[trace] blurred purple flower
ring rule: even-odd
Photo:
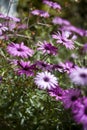
[[[72,106],[72,110],[73,116],[75,120],[78,124],[82,124],[84,128],[85,126],[86,129],[83,130],[86,130],[87,128],[87,101],[87,97],[83,97],[82,99],[75,103],[73,107]]]
[[[57,9],[61,10],[61,6],[56,2],[54,2],[47,0],[43,0],[43,3],[53,8],[53,9]]]
[[[27,29],[28,28],[26,24],[17,24],[16,28],[17,26],[17,29]]]
[[[0,35],[4,34],[2,33],[9,30],[8,29],[4,24],[3,26],[0,22]]]
[[[42,70],[45,71],[50,71],[51,69],[51,65],[47,63],[44,61],[36,61],[36,66],[37,68]]]
[[[29,55],[31,57],[33,54],[34,53],[33,50],[32,50],[26,46],[25,46],[23,42],[19,44],[13,43],[9,44],[7,47],[7,49],[8,53],[12,55],[13,56],[18,56],[24,58],[28,58]]]
[[[62,26],[62,29],[65,30],[74,32],[81,36],[87,36],[87,30],[86,30],[76,27],[72,25],[67,25],[69,26]]]
[[[87,43],[85,43],[82,48],[82,50],[85,54],[87,51]]]
[[[64,72],[63,69],[63,67],[61,65],[57,64],[53,64],[52,66],[52,70],[58,71],[62,73]]]
[[[59,32],[56,33],[52,35],[52,39],[53,38],[57,40],[56,42],[62,44],[67,48],[70,49],[74,49],[75,48],[74,45],[74,40],[77,38],[74,34],[72,37],[72,33],[68,31],[63,31],[62,29],[61,33]]]
[[[79,99],[81,95],[81,91],[78,89],[71,88],[66,91],[65,92],[62,98],[63,103],[65,108],[67,109],[72,108],[73,104],[78,100],[76,99]]]
[[[61,62],[58,64],[56,64],[52,65],[52,69],[55,70],[56,70],[62,73],[66,72],[68,74],[77,66],[75,65],[71,62],[69,61],[64,62],[66,63]]]
[[[64,19],[60,17],[55,17],[52,22],[53,24],[66,25],[70,25],[70,22],[69,21]]]
[[[39,10],[37,9],[30,12],[34,15],[36,15],[46,18],[50,16],[49,13],[42,10]]]
[[[16,17],[10,16],[5,15],[5,14],[0,13],[0,18],[4,19],[5,20],[11,20],[15,22],[20,22],[20,19]]]
[[[34,74],[35,66],[31,65],[29,61],[25,61],[21,60],[22,61],[19,61],[18,60],[17,65],[20,67],[16,69],[16,70],[19,75],[24,75],[25,74],[27,76],[33,76]]]
[[[55,98],[57,101],[62,99],[62,98],[64,94],[64,90],[58,86],[55,87],[57,88],[52,88],[49,90],[48,91],[48,92],[51,97],[55,97]]]
[[[44,43],[40,42],[38,44],[39,48],[38,46],[37,50],[41,50],[43,54],[47,53],[52,55],[56,55],[58,50],[58,48],[57,48],[50,43],[49,43],[46,41],[42,42]]]
[[[35,84],[41,89],[47,89],[48,90],[52,88],[56,88],[56,87],[58,83],[57,79],[54,75],[49,72],[45,71],[46,72],[41,72],[37,74],[34,80],[35,80]]]
[[[74,84],[83,86],[87,85],[87,68],[83,68],[77,67],[76,68],[72,70],[69,76],[71,80]]]
[[[66,63],[62,63],[62,62],[58,64],[62,67],[63,71],[63,72],[67,72],[68,74],[76,67],[72,62],[68,61],[64,62]]]

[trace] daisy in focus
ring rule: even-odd
[[[77,68],[72,70],[69,76],[72,82],[77,85],[86,86],[87,84],[87,68],[81,68],[77,67]]]
[[[28,58],[28,55],[30,58],[33,54],[34,53],[33,50],[26,46],[25,46],[23,42],[19,44],[13,43],[9,44],[7,47],[7,49],[8,53],[12,55],[12,56],[16,56],[24,58]]]
[[[72,37],[72,33],[69,31],[60,30],[62,31],[60,33],[58,30],[58,32],[52,35],[52,39],[53,38],[57,40],[56,43],[58,43],[63,44],[67,49],[71,49],[70,50],[75,48],[74,45],[74,40],[76,39],[76,35],[73,35]]]
[[[57,48],[50,43],[49,43],[46,41],[42,42],[44,43],[40,42],[39,41],[38,46],[37,50],[41,50],[43,54],[48,53],[49,54],[56,55],[58,50],[58,48]]]
[[[57,78],[52,74],[49,72],[45,71],[45,72],[38,73],[35,78],[35,84],[41,89],[48,89],[49,90],[53,88],[57,88],[56,87],[58,84]]]

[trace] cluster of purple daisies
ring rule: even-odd
[[[59,28],[57,32],[53,32],[52,36],[51,34],[52,41],[49,41],[51,42],[45,40],[36,42],[35,45],[35,50],[28,46],[23,42],[18,43],[10,42],[7,46],[7,51],[9,55],[10,59],[9,58],[10,64],[15,67],[13,67],[15,72],[19,75],[24,75],[29,78],[29,77],[33,77],[34,83],[39,89],[46,90],[48,94],[52,97],[54,97],[56,101],[61,101],[63,104],[65,109],[70,109],[72,113],[73,117],[78,124],[82,124],[85,130],[86,127],[87,129],[87,99],[85,91],[86,91],[87,83],[87,67],[85,66],[81,66],[72,62],[68,60],[64,62],[61,61],[57,63],[52,63],[49,57],[55,58],[55,56],[58,60],[59,50],[60,45],[62,49],[64,46],[66,50],[70,51],[74,50],[76,45],[76,42],[75,42],[78,37],[78,35],[83,36],[87,36],[87,30],[84,30],[76,27],[72,25],[69,21],[59,17],[54,17],[52,21],[52,27],[55,23]],[[7,40],[10,38],[11,35],[7,35],[7,39],[6,38],[5,32],[9,34],[9,32],[14,33],[16,28],[17,30],[26,28],[26,25],[22,24],[20,24],[20,19],[16,18],[10,17],[0,14],[0,18],[4,22],[0,23],[0,35],[1,39]],[[57,73],[63,76],[65,73],[67,77],[72,85],[67,89],[62,88],[62,85],[60,85],[60,77],[56,76]],[[50,14],[47,12],[42,10],[36,9],[32,10],[31,14],[33,15],[37,15],[38,17],[49,18]],[[43,0],[42,3],[45,4],[50,7],[57,10],[61,10],[61,6],[56,2],[49,1],[47,0]],[[85,45],[81,45],[82,49],[81,47],[83,53],[86,54],[87,50],[87,43],[83,44]],[[77,59],[79,57],[72,53],[72,57]],[[39,55],[39,58],[35,57],[35,53]],[[64,83],[68,81],[63,81]],[[16,26],[19,25],[21,26]]]

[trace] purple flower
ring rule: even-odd
[[[9,44],[7,47],[7,49],[8,53],[12,55],[13,56],[18,56],[24,58],[28,58],[28,56],[32,56],[34,52],[32,51],[34,50],[32,50],[26,46],[25,46],[23,42],[19,44],[13,43]]]
[[[52,66],[52,70],[58,71],[62,73],[63,71],[64,73],[63,68],[61,65],[57,64],[53,64]]]
[[[3,26],[0,22],[0,35],[4,34],[2,33],[4,32],[8,30],[8,29],[4,24]]]
[[[69,76],[72,82],[75,84],[83,86],[87,85],[87,68],[83,68],[77,67],[76,68],[72,70]]]
[[[16,59],[11,59],[13,60],[9,59],[8,62],[13,66],[17,66],[18,64],[18,60]]]
[[[64,94],[64,90],[61,90],[63,89],[58,86],[55,87],[57,88],[53,88],[49,90],[48,91],[48,92],[51,97],[55,97],[57,101],[60,100],[62,100],[62,98]]]
[[[57,84],[58,84],[57,79],[54,75],[49,72],[45,71],[46,72],[41,72],[36,75],[35,80],[35,84],[41,89],[47,89],[56,88]]]
[[[61,63],[63,62],[59,63],[59,66],[61,66],[63,70],[63,72],[67,72],[69,74],[72,70],[73,69],[76,67],[72,62],[68,61],[64,62],[66,63]]]
[[[52,22],[52,23],[62,25],[70,25],[70,22],[67,20],[63,19],[59,17],[55,17]]]
[[[28,28],[26,24],[19,24],[18,22],[17,27],[17,29],[27,29]]]
[[[47,0],[43,0],[43,3],[46,4],[54,9],[58,9],[61,10],[61,7],[58,3]]]
[[[67,72],[69,74],[72,70],[73,69],[76,67],[72,62],[68,61],[64,62],[66,63],[61,62],[58,64],[56,64],[52,65],[52,69],[55,70],[56,70],[62,73]]]
[[[5,20],[11,20],[16,22],[20,22],[20,19],[16,17],[10,16],[8,16],[4,14],[0,13],[0,18],[4,19]]]
[[[74,40],[76,39],[75,35],[72,36],[72,37],[71,36],[72,35],[71,32],[68,31],[63,31],[62,29],[61,33],[60,32],[58,32],[52,35],[52,38],[56,39],[57,41],[56,42],[64,45],[66,48],[68,48],[68,49],[74,49]],[[71,37],[71,38],[70,38]]]
[[[85,97],[81,99],[81,101],[76,102],[73,107],[72,110],[73,116],[75,120],[78,124],[82,124],[84,128],[85,126],[87,130],[87,97]]]
[[[87,51],[87,43],[85,43],[82,48],[82,50],[85,54]]]
[[[87,30],[86,30],[79,28],[76,27],[72,25],[67,25],[69,26],[63,26],[62,29],[65,30],[74,32],[80,35],[81,36],[87,36]]]
[[[21,60],[22,61],[18,61],[17,63],[19,67],[19,68],[16,69],[16,71],[17,71],[19,75],[24,75],[25,74],[27,76],[33,76],[34,74],[35,66],[31,65],[29,61],[25,61]]]
[[[37,15],[45,18],[49,17],[49,13],[42,10],[36,10],[38,9],[34,10],[31,12],[33,15]]]
[[[51,65],[43,61],[36,61],[36,66],[37,68],[42,70],[45,71],[50,71],[51,69]]]
[[[63,103],[65,108],[68,109],[72,107],[73,105],[77,100],[78,99],[79,99],[81,95],[81,91],[78,89],[71,88],[66,91],[65,92],[62,98]]]
[[[39,48],[38,46],[37,50],[41,50],[43,54],[47,53],[52,55],[56,55],[58,50],[57,48],[50,43],[49,43],[46,41],[42,42],[44,43],[40,42],[38,44]]]

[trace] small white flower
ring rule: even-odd
[[[58,85],[57,79],[54,75],[49,72],[45,71],[45,72],[38,73],[35,78],[35,83],[39,88],[43,89],[47,89],[56,88],[56,85]]]

